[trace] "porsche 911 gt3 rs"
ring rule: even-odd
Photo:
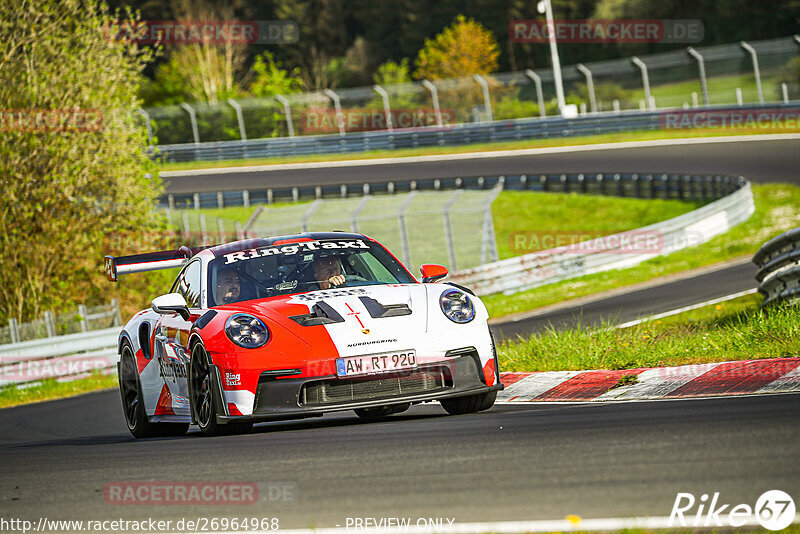
[[[246,431],[254,422],[319,416],[329,412],[352,410],[362,418],[377,418],[404,411],[413,403],[437,401],[452,415],[490,409],[500,389],[499,366],[484,304],[466,288],[443,282],[448,270],[440,265],[423,265],[421,283],[382,245],[366,235],[334,232],[251,239],[210,247],[105,258],[106,277],[115,282],[120,275],[156,269],[182,267],[169,292],[152,300],[152,308],[138,312],[120,333],[118,374],[125,421],[135,437],[184,433],[194,423],[207,435]]]

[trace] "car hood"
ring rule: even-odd
[[[295,295],[237,304],[239,310],[259,316],[269,324],[298,338],[308,345],[317,345],[321,335],[330,338],[340,356],[358,355],[413,348],[417,346],[420,339],[428,331],[428,305],[426,287],[421,284],[399,284],[395,285],[375,285],[316,291]]]

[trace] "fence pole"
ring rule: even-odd
[[[201,213],[199,218],[201,230],[201,235],[202,245],[204,246],[208,244],[208,239],[206,223],[205,214]]]
[[[490,122],[493,120],[493,116],[489,91],[488,84],[484,78],[480,75],[474,73],[473,77],[477,83],[481,86],[483,94],[484,104],[484,112],[486,121]]]
[[[759,102],[760,104],[764,105],[764,100],[760,72],[756,50],[750,45],[744,41],[741,41],[740,44],[742,48],[750,54],[753,68]]]
[[[782,82],[781,85],[783,103],[788,104],[789,102],[788,88],[788,84],[786,82]]]
[[[217,219],[217,223],[218,235],[219,239],[218,243],[225,243],[226,239],[226,235],[225,235],[223,219],[218,217]]]
[[[592,113],[597,113],[597,105],[596,98],[593,81],[593,77],[591,72],[586,66],[580,63],[575,66],[585,77],[586,79],[590,102],[590,108]]]
[[[315,199],[311,204],[304,214],[301,223],[301,232],[308,232],[308,223],[310,219],[323,201],[322,199]]]
[[[702,92],[703,94],[704,106],[709,106],[710,102],[703,56],[692,47],[687,47],[687,53],[697,60]]]
[[[53,312],[49,310],[44,312],[44,317],[47,335],[47,337],[55,337],[56,333],[55,328],[55,324]]]
[[[245,236],[244,231],[241,224],[237,221],[236,220],[235,227],[238,241],[239,240],[244,240]]]
[[[114,314],[114,321],[112,326],[122,325],[122,321],[121,312],[119,307],[119,303],[117,298],[112,298],[110,305]]]
[[[322,92],[327,96],[333,101],[337,118],[337,122],[340,136],[345,136],[345,126],[341,108],[340,99],[338,95],[330,89],[326,89]]]
[[[544,104],[543,94],[542,90],[541,77],[532,70],[528,68],[525,72],[526,76],[534,82],[536,91],[540,117],[546,117],[546,112]]]
[[[405,217],[405,213],[411,202],[418,192],[419,191],[413,190],[408,195],[398,211],[397,215],[404,258],[407,269],[411,269],[411,255],[409,238],[406,225]]]
[[[189,113],[190,119],[194,141],[195,145],[200,144],[199,132],[197,122],[195,110],[187,103],[182,103],[179,105]]]
[[[185,209],[182,212],[182,219],[184,234],[184,238],[188,241],[190,237],[190,229],[188,217],[188,213]]]
[[[78,305],[78,313],[80,317],[79,321],[82,332],[86,332],[89,330],[88,325],[88,318],[87,320],[88,312],[87,308],[84,304]]]
[[[484,212],[481,251],[481,264],[487,263],[487,257],[489,255],[488,262],[497,261],[499,257],[495,235],[491,207],[494,201],[503,189],[504,181],[499,181],[497,185],[492,190],[483,207]]]
[[[422,80],[422,85],[430,91],[434,109],[437,124],[438,128],[443,126],[441,113],[438,96],[438,91],[434,84],[427,80]]]
[[[244,190],[243,189],[242,194],[243,207],[248,208],[250,207],[250,203],[249,190]]]
[[[218,191],[216,197],[217,195],[217,207],[220,209],[224,208],[224,196],[222,191]]]
[[[245,142],[247,139],[241,106],[234,99],[230,98],[227,101],[234,109],[236,113],[238,125],[240,133],[240,138],[242,142]]]
[[[194,208],[195,210],[199,210],[201,206],[200,205],[200,198],[199,193],[194,193],[193,196],[193,200]]]
[[[142,115],[145,121],[147,135],[148,137],[148,145],[153,146],[153,135],[151,122],[149,114],[142,108],[138,108],[137,111],[140,115]]]
[[[19,336],[18,324],[16,318],[9,318],[9,327],[11,339],[11,343],[17,343],[20,341]]]
[[[351,215],[351,229],[353,233],[358,233],[358,217],[360,213],[365,207],[367,203],[371,197],[370,195],[364,195],[354,210]]]
[[[278,94],[274,96],[283,106],[288,132],[289,137],[294,137],[295,135],[292,119],[291,113],[291,109],[289,101],[283,96]]]
[[[648,71],[646,64],[642,60],[635,56],[630,59],[641,71],[642,81],[645,98],[645,101],[651,104],[650,110],[654,110],[654,102],[650,101],[651,93]]]
[[[375,84],[372,89],[381,96],[383,103],[387,129],[387,131],[393,131],[393,127],[390,104],[388,94],[380,85]]]
[[[450,215],[450,210],[451,208],[458,198],[464,191],[463,189],[457,189],[445,205],[443,215],[445,235],[446,245],[447,247],[451,271],[457,271],[457,266],[454,241],[453,239]]]
[[[738,107],[739,106],[743,106],[743,97],[741,88],[737,87],[735,90],[736,98]]]

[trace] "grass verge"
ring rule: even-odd
[[[7,386],[0,389],[0,409],[13,406],[78,395],[89,392],[118,387],[117,374],[107,375],[94,373],[87,377],[60,383],[57,379],[46,379],[36,385],[20,388],[13,386]]]
[[[499,350],[501,370],[521,372],[604,369],[618,370],[742,360],[798,356],[800,352],[800,306],[782,306],[764,310],[759,307],[762,297],[756,294],[624,329],[616,329],[611,322],[592,329],[581,327],[560,331],[552,330],[524,339],[501,343]]]
[[[752,184],[756,210],[749,220],[704,244],[652,259],[630,268],[599,273],[556,283],[509,295],[498,294],[482,297],[492,318],[497,318],[510,314],[528,311],[552,304],[646,281],[662,276],[752,255],[769,239],[789,229],[800,225],[800,187],[786,184]],[[602,217],[602,208],[598,208],[598,216]]]
[[[303,163],[403,157],[449,154],[457,154],[486,151],[557,147],[608,143],[652,140],[763,134],[797,133],[798,129],[784,128],[777,128],[754,130],[738,130],[722,128],[703,128],[690,130],[661,130],[585,136],[526,140],[451,146],[420,147],[411,149],[381,150],[354,153],[307,155],[237,160],[165,163],[161,167],[161,171],[173,171],[250,166],[276,164]]]

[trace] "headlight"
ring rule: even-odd
[[[239,313],[231,316],[226,320],[225,330],[230,340],[234,343],[245,348],[257,348],[263,346],[269,338],[269,331],[261,320],[249,314]]]
[[[440,296],[440,306],[443,313],[452,321],[458,323],[467,323],[474,319],[475,313],[474,304],[467,294],[457,289],[448,289]]]

